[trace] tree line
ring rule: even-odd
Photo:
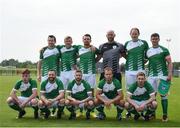
[[[23,62],[20,62],[16,59],[12,59],[14,58],[10,59],[6,59],[2,61],[1,60],[0,66],[4,66],[2,67],[7,66],[15,66],[17,68],[30,68],[30,69],[38,67],[37,66],[37,62],[32,62],[28,60]],[[180,62],[173,62],[173,69],[176,70],[180,70]],[[120,67],[121,65],[121,69],[123,72],[125,64],[121,64]],[[101,64],[101,62],[98,62],[97,65],[98,68]]]

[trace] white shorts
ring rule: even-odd
[[[28,100],[28,97],[18,96],[19,101],[22,103]],[[32,107],[32,104],[30,100],[26,105],[25,107]]]
[[[125,71],[125,76],[126,86],[126,90],[128,90],[131,85],[137,81],[137,74],[140,72],[144,72],[145,74],[145,70],[140,70],[138,71]]]
[[[167,80],[167,76],[155,76],[153,77],[148,77],[148,81],[151,85],[155,91],[156,93],[158,91],[158,87],[160,79]]]
[[[96,85],[96,74],[83,74],[83,79],[90,84],[91,88],[94,89]]]
[[[74,78],[75,71],[74,70],[72,71],[61,72],[60,79],[62,82],[64,86],[64,89],[67,89],[67,87],[70,81],[71,82]]]
[[[141,104],[142,104],[146,102],[146,100],[141,101],[133,100],[139,107]],[[147,108],[147,104],[145,107],[145,111]]]
[[[49,108],[57,108],[59,105],[59,101],[55,101],[49,106],[47,107]],[[44,104],[43,106],[39,106],[39,108],[44,108],[45,106]]]

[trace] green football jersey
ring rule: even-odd
[[[161,46],[160,46],[156,48],[152,48],[154,47],[148,49],[147,53],[148,61],[149,59],[148,72],[148,76],[167,76],[168,74],[168,70],[165,58],[166,58],[166,56],[170,55],[169,51],[167,51],[169,50]]]
[[[88,97],[88,93],[92,93],[91,88],[91,86],[86,81],[82,80],[80,85],[77,85],[75,80],[73,80],[73,81],[69,83],[68,87],[67,92],[70,92],[72,97],[78,100],[83,100],[87,98]]]
[[[99,53],[99,49],[98,51],[97,47],[95,51],[93,51],[89,48],[84,48],[82,45],[80,48],[79,46],[78,55],[79,53],[80,63],[80,69],[83,73],[84,74],[95,74],[96,72],[96,60],[95,62],[96,55],[100,54]]]
[[[61,67],[61,71],[68,71],[73,70],[73,66],[77,64],[76,62],[77,58],[78,50],[78,46],[74,45],[72,47],[68,48],[65,47],[65,45],[61,45],[63,46],[60,46],[60,53],[61,65],[60,63]]]
[[[37,82],[34,80],[30,79],[28,83],[24,83],[22,80],[18,81],[14,87],[14,90],[19,90],[21,92],[21,96],[26,97],[28,97],[32,95],[32,91],[33,89],[37,89]]]
[[[146,53],[149,47],[147,42],[143,40],[138,40],[137,42],[129,41],[125,43],[125,47],[127,54],[126,63],[125,67],[127,72],[128,71],[135,71],[142,70],[146,69],[144,67],[144,62],[146,58]]]
[[[47,47],[44,47],[40,52],[40,60],[42,60],[42,67],[41,65],[42,72],[42,76],[46,76],[48,75],[48,71],[51,70],[55,70],[57,74],[58,77],[60,73],[59,70],[59,58],[60,54],[59,49],[56,45],[55,47],[51,49]]]
[[[63,84],[60,80],[56,78],[54,83],[50,83],[48,79],[42,82],[41,85],[41,91],[39,92],[44,92],[45,93],[45,97],[48,99],[52,99],[56,98],[59,94],[59,93],[64,92]]]
[[[144,84],[144,87],[138,87],[138,86],[137,82],[136,82],[130,86],[130,87],[127,92],[129,94],[130,94],[132,99],[134,100],[141,101],[147,100],[151,97],[149,96],[155,93],[154,90],[150,84],[146,81]]]
[[[122,90],[122,87],[119,81],[120,80],[118,80],[114,78],[113,79],[111,84],[109,84],[104,80],[106,79],[102,79],[99,83],[98,88],[99,90],[103,90],[102,91],[105,95],[106,96],[110,99],[111,99],[115,98],[118,94],[118,92]]]

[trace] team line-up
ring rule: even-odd
[[[109,30],[106,35],[108,41],[97,48],[91,44],[91,34],[86,34],[82,36],[83,45],[72,45],[73,41],[71,36],[64,37],[64,45],[56,45],[56,38],[53,34],[48,36],[48,45],[40,50],[40,59],[37,65],[37,78],[40,83],[40,95],[38,96],[37,81],[30,78],[30,71],[26,68],[22,73],[22,78],[14,86],[7,100],[9,107],[17,111],[18,111],[18,118],[22,118],[26,114],[25,107],[32,107],[34,110],[34,118],[39,118],[39,115],[43,116],[47,120],[51,114],[56,114],[57,118],[61,118],[65,108],[70,112],[69,119],[74,119],[79,116],[79,113],[86,112],[86,119],[90,119],[91,115],[101,120],[106,119],[106,114],[103,107],[105,107],[111,111],[112,105],[114,105],[117,110],[116,120],[122,120],[122,113],[125,108],[127,111],[126,118],[130,118],[134,114],[134,120],[137,120],[141,117],[147,121],[155,117],[155,112],[157,105],[156,97],[159,93],[161,97],[162,115],[162,121],[168,121],[168,93],[172,76],[172,63],[170,54],[167,48],[159,45],[160,37],[158,33],[154,33],[149,37],[152,43],[152,47],[149,47],[147,41],[139,39],[140,32],[138,28],[132,28],[130,31],[131,40],[127,42],[123,45],[114,40],[115,36],[115,32],[113,30]],[[119,61],[122,56],[126,59],[125,70],[125,80],[126,98],[123,94]],[[96,63],[102,58],[103,69],[101,73],[99,82],[96,85]],[[148,73],[144,71],[146,62],[148,65]],[[17,91],[21,91],[21,96],[17,96]],[[97,115],[95,110],[97,110]]]

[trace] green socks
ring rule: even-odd
[[[98,112],[103,113],[104,113],[104,107],[101,105],[100,105],[96,108]]]
[[[122,113],[123,111],[123,107],[122,107],[118,105],[116,106],[117,112],[118,113]]]
[[[23,109],[18,106],[20,105],[18,105],[14,103],[15,104],[10,105],[12,104],[9,104],[9,107],[17,111],[19,111],[19,112],[23,110]]]
[[[167,115],[168,103],[168,99],[162,99],[161,102],[163,113],[163,115]]]

